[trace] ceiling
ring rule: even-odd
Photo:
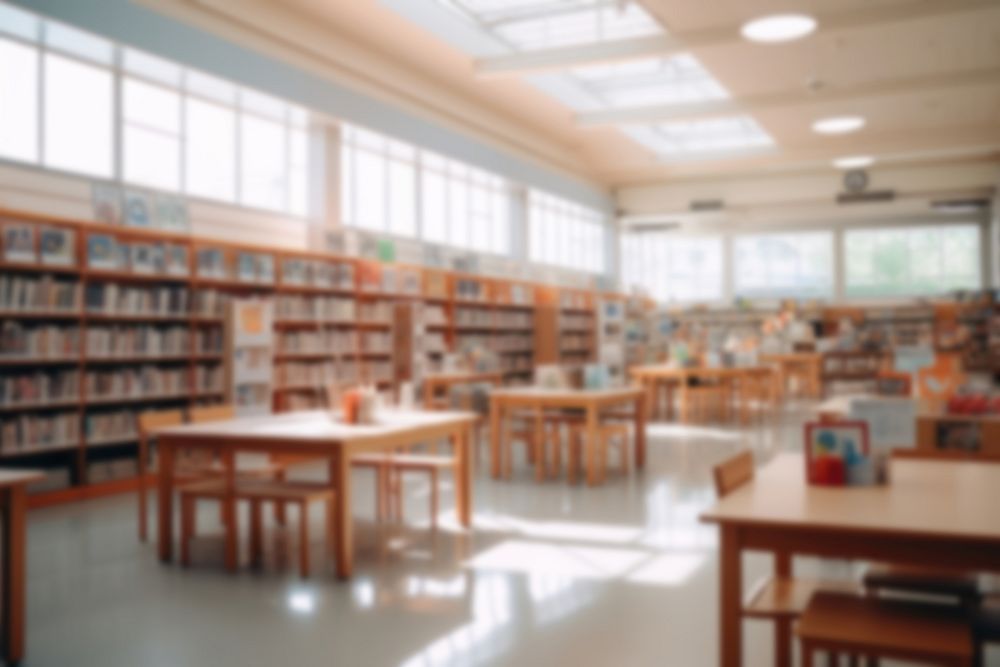
[[[362,52],[382,65],[364,72],[372,85],[398,89],[409,84],[414,104],[425,105],[430,113],[453,113],[456,121],[495,127],[519,149],[610,186],[730,174],[832,169],[831,159],[843,155],[872,154],[880,163],[996,159],[1000,156],[1000,0],[637,0],[638,10],[658,21],[655,34],[541,52],[498,48],[489,39],[469,41],[467,31],[455,38],[438,27],[437,18],[455,24],[455,13],[442,8],[443,0],[257,0],[271,11],[331,32],[330,58],[337,59],[337,45],[349,40],[354,47],[351,63],[340,57],[344,67],[366,70]],[[729,97],[707,96],[704,107],[641,103],[609,108],[566,104],[566,96],[553,93],[576,67],[647,60],[686,53]],[[744,150],[675,151],[676,146],[639,141],[658,123],[670,121],[700,122],[746,116],[767,138]],[[739,26],[750,18],[786,11],[806,12],[819,20],[818,32],[795,42],[765,45],[748,42],[739,37]],[[863,115],[868,122],[860,132],[843,136],[823,136],[810,131],[814,119],[840,114]],[[451,0],[469,6],[505,6],[495,0]],[[662,92],[672,82],[654,79],[649,93]],[[530,0],[535,4],[561,0]]]

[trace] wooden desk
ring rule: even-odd
[[[804,380],[806,395],[815,398],[821,397],[823,393],[822,377],[823,367],[823,356],[818,353],[789,353],[787,354],[761,355],[760,359],[761,363],[778,365],[779,371],[779,385],[783,396],[787,391],[788,378],[798,376]]]
[[[631,387],[597,390],[551,389],[537,387],[520,387],[494,390],[490,392],[490,439],[491,473],[494,480],[501,477],[501,448],[504,436],[505,411],[512,409],[530,409],[540,416],[546,409],[577,409],[585,413],[586,425],[585,462],[588,484],[595,485],[599,482],[597,455],[597,433],[601,411],[633,403],[636,445],[634,454],[636,468],[645,467],[645,401],[642,389]],[[537,419],[536,423],[538,443],[542,441],[542,419]],[[544,456],[538,456],[537,465],[544,466]]]
[[[1000,570],[1000,525],[995,512],[1000,503],[1000,466],[969,462],[892,460],[889,486],[857,488],[810,487],[805,481],[803,456],[784,453],[758,471],[755,479],[722,500],[701,516],[702,521],[720,524],[720,591],[719,654],[722,667],[737,667],[742,664],[742,641],[741,612],[743,589],[741,556],[744,550],[768,551],[778,554],[822,556],[828,558],[857,559],[985,572]],[[776,571],[776,575],[787,576],[789,572]]]
[[[172,559],[173,533],[173,460],[177,450],[203,449],[215,452],[223,462],[225,479],[231,487],[234,482],[234,458],[239,451],[329,459],[329,480],[336,490],[335,510],[336,574],[343,579],[350,578],[353,567],[350,460],[353,455],[368,452],[389,452],[401,447],[447,438],[454,446],[456,461],[454,474],[457,511],[460,523],[468,528],[471,523],[472,479],[470,460],[471,429],[476,417],[472,413],[387,410],[377,413],[377,423],[373,425],[348,425],[335,421],[329,412],[313,411],[186,425],[157,430],[159,459],[158,474],[158,546],[160,559],[165,562]],[[227,568],[235,571],[237,564],[237,546],[233,534],[229,531],[225,551]],[[222,503],[225,521],[235,521],[235,501],[231,495]]]
[[[26,518],[27,500],[26,485],[44,479],[42,471],[10,469],[0,469],[0,503],[2,507],[2,576],[0,598],[0,621],[2,625],[2,655],[6,664],[16,664],[23,659],[25,650],[26,548]]]
[[[445,394],[454,386],[478,383],[487,383],[497,386],[502,385],[502,374],[498,372],[457,372],[453,373],[436,373],[428,374],[423,377],[423,396],[425,409],[434,409],[435,398],[439,390],[444,390]]]
[[[713,381],[725,383],[730,385],[757,375],[770,375],[775,371],[767,366],[729,367],[680,367],[668,365],[647,365],[634,367],[630,371],[633,378],[645,392],[646,396],[648,414],[655,414],[659,386],[664,385],[668,388],[667,419],[673,419],[673,405],[672,392],[677,387],[681,421],[688,421],[690,411],[689,388],[692,380]],[[748,406],[749,396],[741,390],[741,417],[745,422],[749,416]]]

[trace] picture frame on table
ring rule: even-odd
[[[870,455],[869,427],[868,422],[857,420],[807,422],[804,426],[804,454],[807,480],[810,484],[840,486],[848,483],[852,467],[861,465]]]

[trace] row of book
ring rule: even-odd
[[[70,229],[48,226],[42,226],[37,229],[35,225],[22,223],[5,223],[3,229],[3,257],[6,262],[37,264],[56,266],[72,266],[76,265],[75,246],[75,232]]]
[[[224,349],[224,332],[222,328],[215,327],[197,329],[195,335],[195,350],[197,354],[207,355],[218,354],[222,354]]]
[[[533,372],[534,368],[533,358],[520,356],[502,356],[498,362],[500,371],[507,373],[528,373]]]
[[[362,264],[357,279],[359,288],[364,292],[394,294],[413,296],[420,295],[422,290],[421,277],[421,272],[416,269],[374,264]]]
[[[593,316],[589,315],[572,314],[563,314],[560,318],[560,328],[564,330],[569,329],[591,329],[594,325],[594,321]]]
[[[392,334],[384,331],[365,331],[360,333],[360,349],[364,353],[391,354],[393,346]]]
[[[32,405],[76,400],[79,395],[80,376],[76,370],[54,370],[7,374],[0,378],[0,406]]]
[[[529,354],[534,354],[534,339],[530,333],[509,333],[495,335],[491,342],[492,349],[499,352],[513,352]]]
[[[456,326],[473,326],[492,327],[494,324],[494,318],[491,310],[483,308],[456,308],[454,322]]]
[[[109,370],[87,371],[85,378],[85,390],[88,398],[105,399],[159,397],[172,397],[186,394],[190,390],[189,376],[186,368],[162,368],[152,365],[145,365],[139,367]]]
[[[423,321],[426,326],[442,326],[447,324],[447,316],[443,306],[434,304],[430,305],[426,305],[423,309]]]
[[[66,358],[78,355],[80,347],[80,329],[75,326],[59,326],[49,325],[27,326],[11,321],[4,321],[0,328],[0,360],[5,359]]]
[[[110,327],[88,327],[86,335],[86,348],[88,356],[105,358],[139,356],[177,356],[189,354],[190,349],[190,331],[184,326],[157,327],[147,326],[114,326]]]
[[[564,309],[587,309],[591,307],[587,294],[582,292],[562,292],[560,296],[560,307]]]
[[[109,234],[90,234],[86,239],[87,253],[87,267],[94,269],[120,271],[143,274],[185,277],[190,276],[190,267],[187,247],[179,244],[159,242],[124,242]]]
[[[444,336],[439,332],[424,333],[422,339],[422,347],[423,351],[429,354],[444,354],[447,350],[447,345]]]
[[[85,296],[86,311],[94,313],[129,315],[184,316],[188,314],[189,300],[189,290],[184,287],[151,286],[145,287],[125,286],[114,283],[87,284]]]
[[[61,279],[49,275],[39,276],[25,276],[9,274],[0,274],[0,309],[4,310],[24,312],[71,312],[80,309],[81,284],[78,280]]]
[[[355,283],[354,266],[349,263],[333,263],[326,261],[295,258],[286,258],[282,264],[282,284],[349,290],[354,289]]]
[[[89,413],[85,416],[84,431],[88,444],[96,444],[114,442],[127,442],[138,438],[137,417],[137,410],[115,410]]]
[[[289,331],[279,334],[277,341],[277,348],[280,354],[349,354],[354,352],[357,338],[355,331],[325,330],[319,331]]]
[[[326,321],[339,321],[350,322],[355,320],[356,314],[355,303],[353,299],[347,298],[324,296],[284,295],[277,300],[276,312],[279,319],[292,319]]]
[[[379,302],[361,303],[358,308],[358,319],[363,322],[374,323],[388,323],[392,321],[392,304],[388,302],[378,301]]]
[[[277,388],[294,388],[309,387],[322,388],[332,385],[340,386],[357,382],[359,376],[356,361],[343,361],[291,362],[280,363],[275,366],[275,379]]]
[[[565,351],[588,350],[590,343],[590,337],[585,334],[572,333],[574,334],[563,334],[560,338],[560,342],[561,348]]]
[[[50,415],[23,414],[0,420],[0,454],[13,454],[39,451],[76,445],[79,441],[79,427],[80,421],[76,413],[59,413]]]
[[[225,317],[228,305],[232,297],[229,293],[209,288],[201,288],[193,292],[192,307],[192,314],[202,317],[210,317],[221,318]]]

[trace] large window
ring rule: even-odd
[[[572,269],[598,273],[604,270],[605,227],[600,213],[554,196],[533,190],[529,193],[529,256],[532,261]]]
[[[623,234],[622,239],[622,275],[626,288],[638,287],[647,291],[651,297],[661,302],[711,302],[720,300],[724,297],[723,240],[719,236],[685,236],[660,232]]]
[[[982,285],[980,235],[980,227],[973,224],[955,224],[957,225],[851,230],[845,233],[845,289],[847,297],[858,297],[939,294],[958,289],[979,289]]]
[[[302,216],[308,213],[309,162],[306,112],[287,103],[128,48],[121,48],[107,40],[55,22],[43,20],[18,8],[0,3],[0,157],[171,192],[177,192]],[[115,141],[120,133],[120,152]]]
[[[796,232],[792,233],[774,233],[736,237],[734,244],[734,291],[736,296],[751,298],[828,298],[832,296],[834,280],[833,235],[829,232]]]
[[[409,237],[419,236],[424,240],[487,253],[506,254],[510,249],[510,194],[508,185],[504,179],[473,167],[356,127],[345,126],[342,135],[341,167],[342,185],[342,219],[346,225]]]

